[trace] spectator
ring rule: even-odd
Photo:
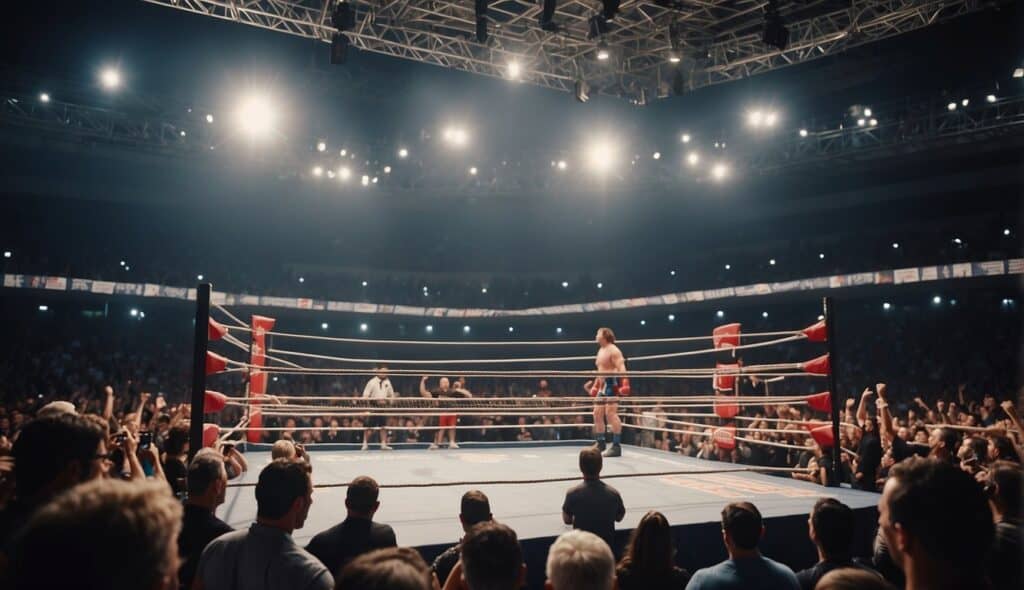
[[[987,588],[983,568],[993,542],[994,530],[992,515],[983,492],[970,476],[947,461],[935,458],[912,458],[893,466],[879,503],[879,526],[893,560],[906,577],[906,590],[957,588]]]
[[[611,549],[601,538],[589,532],[581,530],[576,530],[561,534],[549,550],[545,571],[546,577],[545,590],[611,590],[615,587],[614,559]]]
[[[624,555],[616,570],[619,590],[642,590],[646,589],[659,590],[684,589],[690,577],[689,573],[675,565],[675,549],[673,544],[670,525],[664,515],[655,511],[649,511],[642,519],[632,534]]]
[[[409,548],[388,548],[374,550],[355,558],[339,572],[336,590],[430,590],[432,586],[432,576],[430,570],[417,551]]]
[[[272,460],[283,459],[293,460],[297,458],[297,451],[296,446],[292,440],[281,439],[273,443],[271,450],[271,456]]]
[[[164,447],[165,457],[163,464],[163,472],[174,494],[181,499],[187,495],[187,482],[188,470],[186,463],[189,450],[189,428],[188,423],[174,425],[168,432]]]
[[[855,529],[855,520],[853,511],[846,505],[832,498],[821,498],[815,503],[808,521],[809,537],[817,549],[819,560],[813,567],[797,572],[797,578],[803,590],[813,590],[820,579],[827,573],[835,569],[846,568],[864,569],[881,578],[879,574],[852,560],[851,555]]]
[[[984,489],[986,493],[995,524],[995,539],[990,564],[990,578],[994,588],[1022,588],[1021,555],[1021,540],[1024,535],[1020,513],[1021,503],[1021,485],[1022,473],[1019,465],[1005,461],[1000,461],[993,464],[988,471]]]
[[[795,575],[789,568],[762,555],[758,548],[759,541],[763,537],[765,529],[760,512],[754,505],[748,502],[739,502],[726,505],[722,512],[722,529],[724,543],[730,558],[712,567],[697,570],[687,586],[687,590],[717,590],[721,589],[766,590],[796,590],[800,587]]]
[[[124,482],[113,480],[96,480],[68,490],[37,511],[15,543],[11,565],[12,587],[24,590],[80,589],[133,590],[137,589],[172,590],[177,588],[178,556],[175,541],[180,528],[182,509],[163,482]]]
[[[474,525],[493,520],[488,499],[484,493],[478,490],[469,490],[462,497],[459,518],[464,533],[468,532]],[[460,558],[462,540],[457,544],[449,548],[435,558],[432,568],[442,586]]]
[[[517,590],[525,584],[526,567],[523,561],[522,551],[515,532],[508,526],[491,521],[481,523],[471,528],[462,541],[461,559],[455,567],[445,585],[445,590]]]
[[[314,536],[307,547],[307,551],[318,558],[332,572],[337,572],[355,557],[376,549],[395,547],[397,543],[394,531],[390,526],[372,521],[373,516],[380,507],[378,483],[370,477],[361,476],[354,479],[347,488],[345,504],[347,511],[347,516],[344,521]]]
[[[188,498],[184,506],[184,517],[181,532],[178,538],[178,550],[182,561],[179,576],[181,587],[186,590],[191,587],[202,552],[211,541],[233,530],[230,526],[215,515],[216,508],[224,503],[228,479],[223,457],[212,448],[203,448],[195,455],[189,465],[187,479]]]
[[[334,586],[334,579],[330,571],[312,555],[294,543],[290,533],[303,527],[312,502],[313,487],[307,463],[295,460],[277,459],[268,464],[261,472],[256,486],[257,520],[249,529],[231,532],[212,541],[203,552],[198,567],[193,590],[215,590],[241,588],[248,590],[331,590]]]
[[[40,408],[36,414],[36,419],[58,416],[65,414],[69,414],[73,415],[77,414],[74,404],[67,401],[58,400],[49,403]]]
[[[869,415],[867,411],[867,401],[873,393],[869,387],[863,392],[857,409],[856,418],[858,425],[862,428],[861,437],[858,445],[856,466],[854,472],[854,482],[857,489],[876,491],[875,482],[881,461],[882,453],[881,443],[878,433],[877,423],[874,417]]]
[[[896,588],[874,573],[865,570],[846,568],[842,568],[828,572],[818,583],[814,590],[896,590]]]
[[[56,495],[80,483],[101,477],[106,470],[108,455],[101,429],[93,422],[81,416],[65,414],[31,421],[23,427],[13,446],[15,498],[0,514],[0,553],[5,553],[12,538],[37,509]]]
[[[601,453],[596,447],[592,448],[587,447],[579,452],[579,466],[583,476],[583,482],[570,489],[566,494],[562,509],[563,513],[563,522],[572,526],[598,535],[610,548],[614,545],[614,523],[622,520],[625,515],[624,503],[618,491],[599,479],[603,464]]]

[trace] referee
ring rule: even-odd
[[[388,400],[396,397],[393,386],[388,377],[386,365],[381,365],[376,368],[376,375],[368,381],[364,389],[362,397],[375,400]],[[388,439],[385,416],[370,415],[366,418],[363,442],[361,449],[364,451],[368,450],[369,440],[374,428],[379,428],[381,450],[393,450],[388,444]],[[379,402],[379,405],[387,406],[387,401]],[[378,402],[372,405],[377,406]]]

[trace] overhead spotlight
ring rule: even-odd
[[[864,108],[863,112],[864,116],[869,117],[873,116],[872,115],[872,109],[868,107]]]
[[[1011,235],[1011,231],[1009,228],[1005,228],[1003,231],[1003,235],[1005,236],[1009,236]],[[10,256],[6,256],[4,257],[8,257]]]
[[[517,80],[520,78],[521,72],[521,68],[520,64],[516,61],[512,61],[508,63],[507,71],[509,79]]]
[[[46,103],[50,102],[50,96],[48,93],[44,92],[39,95],[39,99],[41,103]]]
[[[205,118],[207,122],[208,123],[212,124],[214,121],[214,116],[211,114],[207,114]]]
[[[602,15],[606,20],[612,20],[618,13],[620,5],[620,0],[602,0],[602,4],[603,8]]]
[[[675,321],[675,315],[673,314],[669,314],[668,317],[668,321],[671,321],[669,322]]]
[[[1024,68],[1018,67],[1019,68],[1015,68],[1013,72],[1012,77],[1016,79],[1024,78]]]
[[[425,331],[428,333],[432,333],[434,329],[432,325],[428,325],[425,327]]]
[[[728,264],[728,263],[724,265],[725,270],[731,270],[731,264]]]
[[[304,277],[300,276],[299,278],[298,276],[298,282],[301,284],[305,282],[305,281]]]
[[[266,139],[276,127],[276,114],[268,98],[262,95],[254,94],[243,98],[236,113],[236,120],[243,132],[252,139]]]
[[[997,97],[993,94],[988,94],[986,97],[986,101],[989,103],[995,103],[997,99]]]
[[[963,107],[967,107],[969,104],[969,99],[965,98],[963,100],[962,98],[961,104]]]
[[[932,299],[933,304],[937,305],[941,304],[942,300],[941,296],[935,295]]]
[[[13,254],[13,252],[9,250],[5,250],[3,253],[3,258],[8,259],[12,258]],[[123,262],[122,265],[123,267]]]
[[[368,330],[368,324],[364,323],[360,323],[359,328],[360,332],[367,332]]]
[[[761,313],[763,319],[768,317],[768,313],[769,312],[765,311]]]
[[[550,32],[557,32],[559,28],[558,24],[553,21],[556,9],[556,0],[542,0],[542,10],[538,20],[541,29]]]
[[[312,168],[312,172],[313,176],[317,177],[321,177],[323,174],[323,168],[320,166],[315,166]]]
[[[962,245],[963,243],[962,239],[958,237],[954,237],[952,241],[954,244],[958,245]]]
[[[858,127],[862,127],[865,126],[866,122],[867,121],[863,118],[859,118],[857,121],[857,125]]]
[[[596,284],[596,288],[599,289],[603,289],[603,282],[599,282]]]
[[[606,42],[602,40],[598,45],[597,52],[596,56],[599,61],[605,61],[609,59],[610,53]]]
[[[869,126],[871,127],[875,127],[879,124],[878,123],[877,119],[873,118],[872,117],[869,121]]]
[[[386,174],[390,174],[392,170],[391,165],[390,167],[389,165],[384,167],[383,172]]]
[[[488,291],[487,287],[482,287],[481,289],[481,293],[486,294]]]
[[[203,281],[204,279],[204,275],[202,274],[198,274],[197,276],[197,280],[199,281]]]
[[[721,163],[716,163],[712,168],[711,172],[714,179],[718,181],[725,179],[728,175],[729,169],[725,164]]]
[[[699,154],[695,151],[691,151],[687,156],[687,163],[691,166],[696,166],[699,162],[699,158],[700,160]]]
[[[807,130],[802,128],[802,129],[799,130],[799,136],[803,138],[807,137],[808,136],[808,132]]]
[[[340,156],[343,157],[347,156],[348,154],[348,153],[347,149],[343,148],[339,151]]]
[[[892,244],[892,248],[894,249],[898,249],[900,246],[898,242],[893,242]]]
[[[469,333],[470,331],[470,326],[466,325],[464,325],[463,328],[463,332],[465,333]]]
[[[654,152],[652,156],[652,157],[654,160],[658,160],[662,157],[661,156],[660,152]]]
[[[646,324],[646,320],[641,320],[640,323],[641,326],[645,326]]]
[[[331,42],[329,63],[332,65],[344,65],[347,61],[347,55],[350,44],[350,41],[346,33],[341,32],[337,32],[332,35]]]
[[[186,131],[184,130],[180,130],[179,132],[179,136],[181,137],[185,137],[186,135]]]
[[[776,259],[773,258],[769,260],[769,264],[772,266],[776,265]]]
[[[825,254],[823,253],[819,253],[819,259],[823,259],[822,260],[825,258]]]
[[[883,309],[887,311],[891,309],[891,304],[888,302],[883,302]]]
[[[691,137],[689,133],[686,133],[682,134],[681,139],[682,143],[688,143],[691,141]]]
[[[120,72],[116,68],[110,67],[105,67],[100,74],[100,82],[103,87],[108,90],[114,90],[120,87],[122,81]]]
[[[489,0],[475,0],[475,9],[476,27],[475,38],[478,43],[485,43],[489,40],[488,23],[488,18]]]
[[[747,122],[749,126],[755,127],[759,127],[763,124],[764,120],[764,114],[759,110],[752,110],[747,115]]]
[[[557,163],[557,168],[562,171],[566,170],[567,168],[567,162],[564,160],[559,160]]]
[[[722,310],[718,310],[717,312],[716,310],[716,316],[719,318],[723,318],[725,314],[726,313]]]
[[[361,283],[362,288],[363,287],[367,287],[368,286],[368,282],[365,280],[364,279]]]
[[[361,180],[361,185],[365,187],[370,185],[370,177],[367,175],[362,175]]]
[[[43,305],[38,305],[38,311],[42,312],[46,312],[50,310],[49,309],[48,305],[42,304]]]
[[[409,153],[407,149],[403,147],[398,150],[397,154],[400,159],[404,159],[408,157]]]
[[[329,179],[334,179],[336,175],[334,171],[330,169],[326,169],[326,174]]]
[[[509,326],[508,328],[508,332],[511,333],[515,332],[514,331],[514,327],[513,326]]]
[[[949,102],[947,106],[947,110],[950,111],[955,111],[957,107],[956,103],[954,102]]]
[[[774,112],[770,112],[765,115],[764,122],[767,127],[772,127],[776,124],[777,120],[777,114]]]
[[[377,184],[378,182],[378,177],[374,176],[375,177],[372,177],[371,181],[373,184]]]
[[[587,147],[586,154],[586,161],[591,171],[601,174],[608,173],[615,163],[617,155],[616,147],[610,139],[604,138],[595,140]]]
[[[478,172],[477,168],[475,166],[469,168],[469,174],[472,176],[476,176]]]
[[[346,167],[340,167],[337,173],[338,178],[342,181],[347,181],[351,176],[351,170]]]
[[[586,103],[589,99],[589,85],[584,79],[578,79],[574,84],[574,96],[578,103]]]
[[[129,313],[131,317],[137,317],[139,314],[139,310],[136,308],[132,308]]]
[[[675,275],[676,277],[676,271],[674,270],[670,270],[669,274],[674,277]]]
[[[671,52],[668,56],[668,60],[670,63],[677,64],[681,62],[681,58],[679,54],[675,52]]]
[[[561,327],[557,327],[556,329],[556,333],[558,334],[562,334],[563,330]]]
[[[462,127],[446,127],[442,134],[443,139],[450,145],[460,148],[466,145],[468,141],[468,134]]]
[[[769,0],[765,9],[765,13],[762,37],[762,41],[769,46],[784,51],[788,45],[790,32],[786,26],[784,20],[779,13],[777,0]]]
[[[316,148],[318,152],[323,152],[325,151],[327,147],[326,142],[321,140],[317,142]]]

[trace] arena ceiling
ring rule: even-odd
[[[493,77],[509,77],[514,73],[524,82],[562,91],[573,91],[581,80],[595,93],[617,96],[639,102],[683,93],[705,86],[727,82],[842,52],[848,49],[899,35],[1007,2],[1003,0],[826,0],[777,1],[743,0],[557,0],[553,16],[542,25],[543,0],[374,0],[347,3],[352,19],[345,28],[346,43],[354,48]],[[337,32],[331,18],[337,0],[143,0],[171,8],[330,43]],[[785,50],[764,43],[766,12],[776,12],[789,33]],[[478,42],[478,14],[486,6],[487,40]],[[612,13],[596,36],[594,20]],[[599,48],[608,50],[608,59],[598,59]],[[510,72],[513,61],[517,72]]]

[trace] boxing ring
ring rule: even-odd
[[[494,517],[518,531],[534,589],[542,586],[545,555],[552,540],[566,530],[560,513],[565,491],[579,481],[578,452],[593,443],[591,415],[595,401],[584,394],[595,375],[593,368],[594,341],[453,341],[373,340],[275,331],[275,319],[254,314],[248,323],[217,304],[218,319],[211,316],[209,285],[198,289],[191,436],[207,447],[236,442],[247,454],[250,470],[231,483],[219,516],[237,528],[246,526],[257,513],[253,489],[260,470],[270,460],[269,443],[280,438],[303,437],[313,470],[314,502],[305,526],[293,534],[300,544],[345,518],[345,485],[360,474],[372,477],[381,485],[381,508],[375,519],[394,526],[400,545],[415,547],[429,560],[459,539],[458,502],[465,491],[477,488],[489,496]],[[839,429],[858,427],[841,421],[835,385],[831,305],[827,298],[820,321],[804,328],[744,334],[740,323],[719,326],[709,335],[623,340],[616,344],[670,348],[651,354],[626,354],[629,371],[602,374],[642,381],[711,383],[708,394],[653,393],[617,398],[624,439],[651,442],[655,436],[699,447],[701,459],[625,443],[622,456],[605,459],[602,477],[621,492],[628,512],[618,528],[614,548],[618,554],[632,528],[649,509],[664,513],[673,527],[680,565],[692,570],[725,558],[719,526],[721,508],[730,501],[754,501],[765,517],[769,529],[763,546],[767,554],[798,567],[813,564],[817,555],[807,536],[807,515],[818,497],[833,496],[853,508],[858,519],[857,548],[867,553],[875,527],[877,494],[810,483],[830,466],[835,474],[853,452],[843,447]],[[296,375],[308,379],[374,375],[383,364],[394,378],[518,379],[526,378],[563,379],[581,394],[555,397],[494,396],[481,391],[462,398],[421,390],[421,395],[382,399],[267,391],[269,376]],[[745,364],[746,350],[762,352],[783,345],[801,346],[807,361]],[[462,446],[427,451],[429,436],[445,426],[444,416],[459,415],[455,430]],[[491,442],[462,442],[483,431],[523,434],[543,429],[550,440]],[[357,439],[383,425],[392,436],[405,435],[391,450],[367,450]],[[588,347],[585,353],[541,356],[508,352],[540,346]],[[382,345],[411,351],[391,358],[367,358],[364,351]],[[809,467],[767,466],[779,463],[752,460],[757,457],[784,455],[788,466],[799,453]],[[207,379],[223,381],[242,377],[229,394],[207,389]],[[700,367],[676,367],[676,359],[707,356],[714,362]],[[440,356],[457,347],[481,352],[471,359]],[[304,343],[325,347],[348,347],[345,354],[310,350]]]

